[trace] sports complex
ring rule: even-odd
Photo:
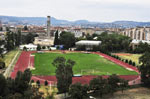
[[[98,76],[102,76],[105,78],[109,77],[109,75],[116,74],[122,78],[126,80],[129,80],[129,85],[138,84],[140,83],[140,79],[138,69],[135,67],[121,61],[112,57],[107,55],[100,52],[90,52],[70,51],[44,51],[39,53],[35,51],[22,51],[15,65],[14,69],[11,74],[11,78],[15,78],[17,72],[20,71],[24,71],[25,69],[30,68],[32,72],[32,79],[35,81],[39,80],[42,83],[44,83],[46,79],[47,80],[49,84],[53,84],[53,85],[57,83],[57,80],[55,76],[55,72],[56,68],[52,65],[53,60],[57,57],[60,56],[67,58],[65,59],[70,59],[76,62],[76,63],[73,68],[74,75],[72,79],[73,83],[79,82],[83,84],[88,84],[92,79],[97,77]]]

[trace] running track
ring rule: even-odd
[[[27,68],[29,67],[27,66],[34,66],[34,57],[29,55],[32,55],[30,54],[37,52],[35,51],[31,51],[25,52],[27,51],[23,51],[20,56],[15,65],[14,69],[11,74],[11,78],[15,78],[16,77],[16,73],[19,71],[23,71],[22,72]],[[93,52],[93,54],[97,54],[104,57],[105,58],[117,64],[126,68],[129,68],[137,72],[138,72],[138,69],[137,68],[130,65],[114,58],[105,54],[98,52]],[[32,78],[35,81],[39,80],[42,83],[46,82],[44,81],[47,80],[48,82],[48,83],[53,85],[56,84],[57,80],[55,76],[32,76],[31,80]],[[90,81],[91,80],[94,78],[99,77],[97,76],[85,75],[87,76],[77,77],[73,77],[72,79],[73,83],[79,82],[83,84],[88,84]],[[140,79],[139,75],[120,75],[120,78],[122,78],[126,80],[129,80],[129,85],[138,84],[140,83]],[[103,78],[107,78],[110,76],[103,76]]]

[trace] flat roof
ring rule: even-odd
[[[101,41],[96,41],[86,40],[83,40],[76,42],[76,45],[97,45],[101,44]]]

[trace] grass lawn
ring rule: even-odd
[[[75,61],[76,63],[74,67],[73,68],[74,74],[91,75],[109,75],[113,74],[126,75],[134,75],[138,74],[134,71],[130,71],[114,63],[109,61],[98,55],[94,54],[76,53],[69,53],[65,54],[55,53],[35,53],[35,70],[32,70],[32,74],[35,75],[55,75],[55,69],[56,69],[52,64],[53,61],[56,57],[61,56],[65,57],[67,59],[71,59]]]
[[[4,61],[6,65],[7,68],[11,62],[18,51],[16,48],[15,50],[13,50],[9,52],[4,55]]]
[[[136,65],[140,65],[139,62],[139,57],[141,57],[141,54],[129,54],[121,53],[117,53],[117,55],[124,59],[126,59],[134,61],[136,64]]]

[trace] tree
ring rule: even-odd
[[[69,32],[63,32],[60,34],[60,38],[59,38],[60,40],[60,44],[64,45],[65,50],[66,49],[70,49],[69,48],[74,46],[75,44],[75,38],[74,34],[73,34]]]
[[[93,38],[89,33],[86,35],[86,39],[89,40],[93,40]]]
[[[23,51],[27,51],[27,49],[25,45],[23,48]]]
[[[112,95],[117,89],[118,87],[119,89],[119,84],[118,83],[120,82],[120,78],[116,75],[115,74],[111,75],[108,79],[108,84],[110,85],[110,89],[109,90]]]
[[[129,60],[129,65],[132,65],[132,60]]]
[[[47,79],[44,83],[46,87],[48,84]]]
[[[40,81],[38,80],[37,79],[36,83],[38,86],[39,88],[40,86]]]
[[[72,85],[71,85],[69,90],[69,94],[70,94],[72,99],[82,99],[87,96],[88,86],[86,85],[81,85],[80,83],[76,83]]]
[[[25,91],[30,88],[30,87],[29,83],[31,78],[31,73],[29,69],[26,69],[23,74],[21,71],[17,72],[17,75],[14,82],[15,84],[15,92],[17,92],[23,94],[24,92]]]
[[[28,30],[28,27],[26,26],[24,26],[24,30]]]
[[[75,63],[76,62],[69,59],[67,60],[63,57],[58,57],[53,61],[52,65],[56,67],[56,74],[57,82],[57,86],[59,93],[65,93],[69,91],[69,87],[71,83],[72,84],[73,69],[72,71],[72,69]]]
[[[37,47],[37,51],[40,51],[41,49],[41,47],[38,43]]]
[[[44,47],[43,45],[42,49],[46,49],[45,45]]]
[[[3,59],[1,57],[0,60],[0,69],[6,68],[5,67],[5,63]]]
[[[6,80],[5,78],[1,73],[0,76],[0,97],[2,97],[2,99],[25,99],[23,98],[28,99],[43,99],[42,96],[42,95],[39,91],[39,89],[34,87],[35,86],[31,86],[29,82],[30,82],[31,77],[31,73],[29,69],[28,69],[24,71],[24,73],[19,71],[19,73],[18,71],[15,79],[7,78]]]
[[[142,81],[144,85],[148,87],[150,87],[149,82],[150,84],[150,52],[146,52],[139,58],[139,62],[143,64],[139,67],[139,70],[141,74],[141,83]]]
[[[128,63],[128,59],[127,60],[126,58],[125,63]]]
[[[34,80],[32,78],[31,83],[34,83]]]
[[[2,96],[6,95],[5,92],[7,86],[7,82],[5,78],[1,73],[0,76],[0,96]]]
[[[0,27],[0,31],[3,31],[3,29],[4,28]]]
[[[128,51],[130,45],[131,39],[129,37],[120,35],[116,33],[110,34],[109,34],[106,32],[102,33],[101,35],[99,35],[97,40],[98,40],[102,41],[101,48],[102,50],[107,51],[115,52],[118,51]]]
[[[15,45],[17,46],[21,45],[22,41],[21,40],[21,30],[18,30],[16,34],[15,32]]]
[[[94,78],[94,79],[90,81],[90,89],[93,90],[95,91],[93,92],[97,92],[100,96],[101,98],[105,92],[106,94],[106,92],[105,88],[107,84],[107,80],[102,78],[101,75],[100,77]]]
[[[120,85],[119,85],[122,91],[123,94],[123,90],[128,87],[128,81],[123,79],[120,80]]]
[[[8,31],[6,35],[6,42],[5,46],[7,50],[8,51],[9,51],[15,48],[15,42],[13,41],[15,41],[14,37],[14,33],[9,31]]]
[[[54,45],[59,45],[59,41],[58,34],[58,29],[55,34]]]

